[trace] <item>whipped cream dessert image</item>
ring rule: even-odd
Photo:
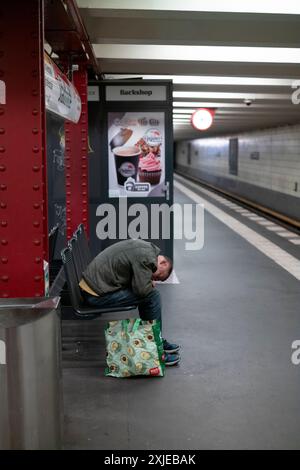
[[[150,152],[147,156],[140,158],[139,163],[139,171],[138,173],[140,182],[147,182],[153,185],[159,184],[162,172],[160,159],[155,154]]]

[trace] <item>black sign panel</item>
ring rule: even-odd
[[[238,175],[238,138],[234,138],[229,140],[229,173],[232,175]]]

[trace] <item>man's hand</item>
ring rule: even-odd
[[[156,286],[156,282],[152,280],[152,285],[154,289]]]

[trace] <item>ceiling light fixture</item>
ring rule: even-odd
[[[101,3],[101,9],[117,10],[130,10],[132,9],[141,11],[145,10],[152,11],[161,10],[159,11],[198,12],[207,12],[242,13],[267,14],[300,14],[300,6],[298,0],[286,0],[283,2],[267,0],[225,0],[211,0],[208,2],[199,2],[199,0],[185,0],[183,3],[182,0],[164,0],[164,3],[159,0],[152,0],[152,2],[107,0],[97,1],[91,2],[91,0],[76,0],[80,8],[92,8],[91,4],[94,3],[94,9],[97,3]]]
[[[194,128],[201,131],[204,131],[208,129],[212,126],[215,112],[213,110],[204,108],[200,108],[194,112],[191,118],[191,123]]]
[[[294,79],[275,78],[263,77],[265,78],[257,77],[247,77],[205,76],[201,76],[165,75],[140,75],[138,76],[145,80],[172,80],[173,84],[194,85],[225,85],[248,86],[272,86],[281,87],[285,86],[288,87],[292,86]],[[107,79],[137,79],[136,75],[109,74],[104,76]]]
[[[215,102],[203,102],[175,101],[173,103],[173,107],[178,108],[182,107],[183,108],[197,108],[201,107],[210,108],[245,108],[245,103],[237,103]],[[264,108],[262,109],[271,108],[287,108],[295,110],[295,105],[291,103],[284,103],[280,102],[275,104],[271,103],[261,104],[254,103],[252,108]],[[176,109],[176,112],[182,112],[178,109]]]
[[[268,47],[218,46],[200,46],[178,45],[162,45],[134,44],[93,44],[96,57],[100,59],[135,60],[162,60],[166,61],[170,60],[175,61],[224,62],[251,63],[296,64],[300,63],[300,48]]]
[[[173,98],[202,98],[225,99],[230,99],[243,100],[247,99],[254,100],[290,100],[291,98],[290,94],[258,93],[242,93],[220,92],[214,92],[180,91],[173,91]]]

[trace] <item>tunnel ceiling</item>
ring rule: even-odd
[[[284,2],[249,0],[211,0],[207,2],[191,0],[180,1],[176,0],[76,0],[101,69],[106,78],[172,78],[174,83],[173,110],[175,139],[196,138],[212,135],[230,134],[242,131],[300,122],[300,105],[292,104],[293,82],[298,79],[300,88],[300,2],[289,0]],[[200,133],[192,128],[189,121],[192,111],[202,106],[214,108],[216,112],[214,124],[210,130]]]

